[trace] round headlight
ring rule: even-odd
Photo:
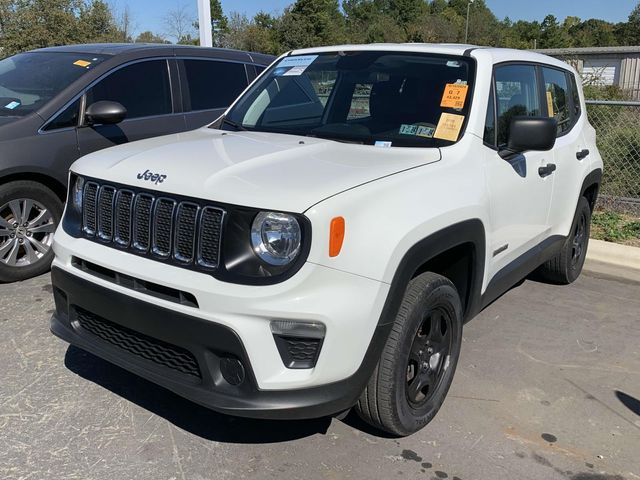
[[[73,185],[71,194],[71,198],[72,204],[75,209],[80,212],[82,211],[83,194],[84,184],[84,179],[81,177],[77,177]]]
[[[254,219],[251,230],[251,238],[252,246],[255,252],[262,260],[271,265],[278,266],[286,265],[292,262],[296,257],[300,251],[301,243],[301,231],[300,226],[295,217],[284,213],[274,212],[260,212]]]

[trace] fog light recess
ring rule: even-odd
[[[275,320],[271,322],[271,330],[277,347],[283,362],[286,367],[292,369],[306,369],[313,368],[316,364],[322,345],[325,336],[326,328],[324,324],[317,322],[301,322],[285,320]]]
[[[234,386],[238,386],[244,381],[245,377],[245,370],[243,364],[237,359],[229,357],[224,357],[220,359],[220,370],[223,377],[228,383]]]

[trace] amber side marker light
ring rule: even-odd
[[[345,221],[343,217],[336,217],[331,220],[330,229],[330,233],[329,256],[334,257],[338,256],[341,250],[343,243],[345,231]]]

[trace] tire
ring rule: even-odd
[[[63,205],[55,193],[42,184],[31,181],[15,181],[0,185],[0,282],[8,282],[21,281],[44,273],[49,270],[53,257],[52,244],[54,232],[62,217]]]
[[[552,258],[539,267],[535,273],[534,278],[539,279],[545,282],[560,285],[566,285],[575,281],[579,276],[582,270],[585,260],[589,241],[591,217],[591,209],[589,203],[585,197],[581,197],[579,201],[570,232],[560,251]]]
[[[458,293],[454,285],[446,278],[428,271],[416,277],[409,284],[378,364],[356,405],[356,411],[363,420],[378,429],[395,436],[407,436],[421,429],[432,420],[442,405],[452,382],[460,351],[462,336],[462,308]]]

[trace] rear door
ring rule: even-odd
[[[127,110],[127,118],[117,125],[82,126],[78,130],[78,141],[80,153],[84,155],[103,148],[141,139],[184,131],[186,127],[183,113],[180,111],[179,103],[173,100],[169,60],[165,59],[149,59],[135,62],[121,67],[111,72],[87,89],[84,102],[86,108],[97,101],[106,100],[120,102]]]
[[[567,235],[570,223],[572,222],[580,192],[581,185],[589,167],[589,152],[582,134],[586,118],[581,111],[581,107],[575,79],[569,71],[547,66],[541,68],[546,94],[548,115],[555,117],[558,122],[558,129],[556,143],[554,149],[554,162],[557,166],[555,176],[550,216],[550,224],[556,233]]]
[[[538,168],[553,163],[553,152],[530,151],[504,158],[497,153],[507,141],[509,124],[512,116],[540,116],[545,114],[543,103],[544,94],[541,90],[537,66],[528,64],[506,64],[496,66],[494,73],[493,91],[485,128],[485,143],[484,154],[490,198],[491,231],[490,246],[492,257],[489,275],[493,275],[537,246],[549,233],[548,215],[553,187],[553,174],[541,174]]]
[[[179,66],[187,129],[193,129],[201,127],[210,123],[217,119],[248,85],[248,75],[246,63],[227,60],[211,60],[203,58],[184,58],[179,61]]]

